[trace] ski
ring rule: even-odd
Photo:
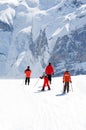
[[[61,93],[59,94],[55,95],[57,96],[64,96],[68,94],[65,93]]]
[[[49,90],[39,90],[35,93],[46,92],[51,91]]]

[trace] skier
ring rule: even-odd
[[[69,90],[69,82],[72,83],[71,78],[71,76],[68,70],[66,70],[63,75],[63,79],[64,87],[63,93],[67,92],[66,91],[66,89],[68,94]]]
[[[43,86],[41,91],[44,91],[45,87],[48,86],[48,90],[50,90],[50,87],[48,77],[45,73],[44,75],[39,78],[44,79],[44,81]]]
[[[25,85],[26,85],[28,81],[28,86],[30,82],[30,78],[32,71],[31,73],[30,66],[27,66],[27,69],[24,71],[25,75]]]
[[[51,85],[51,78],[53,74],[54,76],[54,69],[51,63],[49,63],[47,67],[46,65],[45,72],[47,75],[50,82]]]

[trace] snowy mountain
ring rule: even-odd
[[[85,41],[86,33],[86,1],[84,0],[50,0],[45,0],[47,1],[41,0],[0,0],[0,69],[0,77],[9,78],[20,78],[24,77],[24,71],[28,64],[31,68],[32,72],[32,77],[36,77],[43,73],[44,70],[46,65],[50,62],[52,63],[55,69],[55,76],[59,76],[62,75],[63,71],[67,68],[71,71],[72,75],[82,74],[86,74],[86,40]]]

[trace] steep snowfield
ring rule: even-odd
[[[84,47],[85,41],[85,37],[86,5],[86,0],[81,1],[81,0],[73,1],[75,0],[0,0],[0,69],[1,67],[0,73],[0,77],[11,78],[19,78],[23,77],[22,69],[23,71],[27,65],[31,66],[31,70],[32,69],[35,70],[34,73],[33,77],[37,77],[40,73],[43,70],[50,60],[57,70],[56,66],[60,66],[58,62],[61,62],[63,68],[62,69],[66,68],[65,66],[65,62],[66,60],[60,55],[60,58],[57,57],[58,42],[58,38],[62,39],[61,44],[58,46],[62,48],[62,44],[66,41],[63,38],[63,36],[67,35],[69,39],[68,42],[72,43],[71,44],[75,42],[77,45],[82,43]],[[86,70],[82,67],[86,65],[85,64],[86,59],[85,58],[85,54],[82,55],[80,51],[79,53],[82,60],[84,56],[84,61],[79,61],[76,61],[76,69],[77,67],[78,62],[80,62],[79,66],[80,70]],[[82,46],[78,49],[76,50],[74,45],[74,50],[78,58],[78,52],[80,48],[81,51]],[[75,31],[77,35],[75,35],[71,37],[71,35],[68,35],[73,31]],[[42,34],[45,29],[45,35],[44,35],[40,38],[41,32]],[[71,54],[71,58],[68,60],[72,61],[72,57],[74,57],[75,56]],[[41,48],[37,49],[37,47],[39,44]],[[68,66],[72,66],[71,65],[68,61]],[[45,48],[46,45],[46,50],[42,50]],[[54,47],[57,46],[55,51]],[[35,64],[35,69],[37,70],[33,69]],[[62,51],[64,54],[65,56],[65,52]],[[68,55],[69,53],[71,51],[68,51]],[[79,34],[80,40],[78,37]],[[76,36],[76,40],[75,38],[74,36]],[[70,44],[70,48],[71,50],[71,46]],[[72,53],[74,54],[73,50]],[[56,59],[53,58],[56,57]],[[76,30],[79,29],[81,30]],[[83,65],[80,64],[82,63]],[[39,70],[40,67],[40,72]],[[74,70],[77,71],[79,70]]]
[[[41,90],[41,87],[43,83],[43,80],[39,79],[31,79],[30,86],[25,86],[24,83],[24,79],[20,80],[6,80],[4,79],[0,80],[0,130],[85,130],[86,128],[86,100],[85,102],[86,96],[86,75],[82,76],[83,75],[72,77],[72,82],[73,92],[71,86],[69,94],[63,95],[61,95],[63,87],[62,78],[63,77],[54,78],[52,79],[51,90],[52,91],[47,91],[47,87],[45,92],[40,92],[37,90]]]

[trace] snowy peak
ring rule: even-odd
[[[79,0],[24,0],[4,0],[0,0],[0,64],[0,68],[2,68],[0,71],[0,76],[2,77],[6,76],[4,77],[15,78],[19,78],[24,77],[24,69],[25,69],[27,65],[31,66],[32,72],[33,70],[32,77],[37,77],[42,73],[44,72],[45,66],[49,63],[47,62],[51,62],[55,68],[55,76],[62,75],[62,74],[66,67],[71,71],[72,75],[81,74],[85,74],[86,72],[85,66],[86,62],[86,58],[85,54],[86,50],[86,43],[85,39],[86,31],[86,1],[84,0],[83,1]]]

